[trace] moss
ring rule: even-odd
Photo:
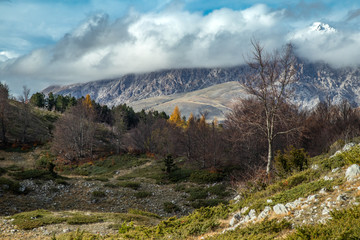
[[[211,171],[207,170],[198,170],[200,171],[195,171],[192,173],[191,174],[189,180],[196,183],[214,183],[222,180],[224,176],[223,175],[222,173],[218,172]]]
[[[77,215],[67,218],[66,223],[70,224],[71,225],[91,224],[92,223],[102,222],[103,220],[104,219],[99,216],[79,215]]]
[[[20,180],[31,179],[37,179],[50,180],[54,180],[56,177],[57,176],[47,170],[37,169],[30,169],[24,171],[14,172],[9,175],[13,176],[16,179]]]
[[[14,193],[20,193],[19,188],[20,190],[20,186],[19,182],[10,180],[10,179],[2,177],[0,177],[0,188],[5,191],[10,191]]]
[[[129,208],[128,213],[133,214],[149,217],[154,218],[160,219],[161,217],[158,215],[154,213],[149,212],[137,209],[130,209]]]
[[[51,212],[44,210],[35,210],[37,211],[25,212],[13,215],[12,217],[14,220],[12,223],[18,227],[18,228],[27,230],[35,228],[46,225],[60,223],[65,221],[65,219],[57,216],[54,216]]]

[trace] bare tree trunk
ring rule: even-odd
[[[272,141],[271,139],[268,139],[268,154],[267,163],[266,172],[269,177],[270,177],[271,169],[273,160],[273,156]]]

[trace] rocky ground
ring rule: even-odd
[[[271,219],[285,219],[297,226],[307,224],[326,223],[331,217],[330,212],[334,210],[339,210],[360,204],[360,167],[355,164],[345,169],[335,168],[329,174],[323,177],[324,180],[331,181],[338,179],[344,179],[345,181],[343,185],[333,187],[333,189],[322,188],[318,193],[311,195],[306,198],[299,198],[292,202],[289,202],[285,204],[278,204],[272,207],[266,206],[260,214],[256,214],[256,211],[247,207],[242,208],[241,210],[233,214],[231,218],[228,221],[228,227],[217,232],[216,234],[223,232],[234,230],[235,228],[247,226],[250,223],[260,222],[266,218]],[[268,199],[267,202],[272,203],[272,199]],[[317,168],[316,164],[313,168]]]

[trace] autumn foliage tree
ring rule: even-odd
[[[169,122],[176,124],[178,126],[182,126],[184,123],[183,119],[181,117],[181,113],[178,106],[175,106],[173,113],[170,115]]]

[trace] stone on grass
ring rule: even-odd
[[[359,165],[355,164],[354,164],[350,166],[346,171],[345,175],[348,181],[352,181],[353,180],[358,176],[360,175],[360,169]]]
[[[256,213],[257,212],[253,209],[252,208],[249,212],[248,216],[250,217],[250,220],[253,220],[257,218]]]
[[[263,219],[267,217],[271,211],[272,210],[271,207],[267,206],[266,206],[263,211],[259,214],[258,218],[261,219]]]
[[[276,214],[287,214],[288,212],[288,211],[284,204],[278,204],[274,206],[273,209]]]

